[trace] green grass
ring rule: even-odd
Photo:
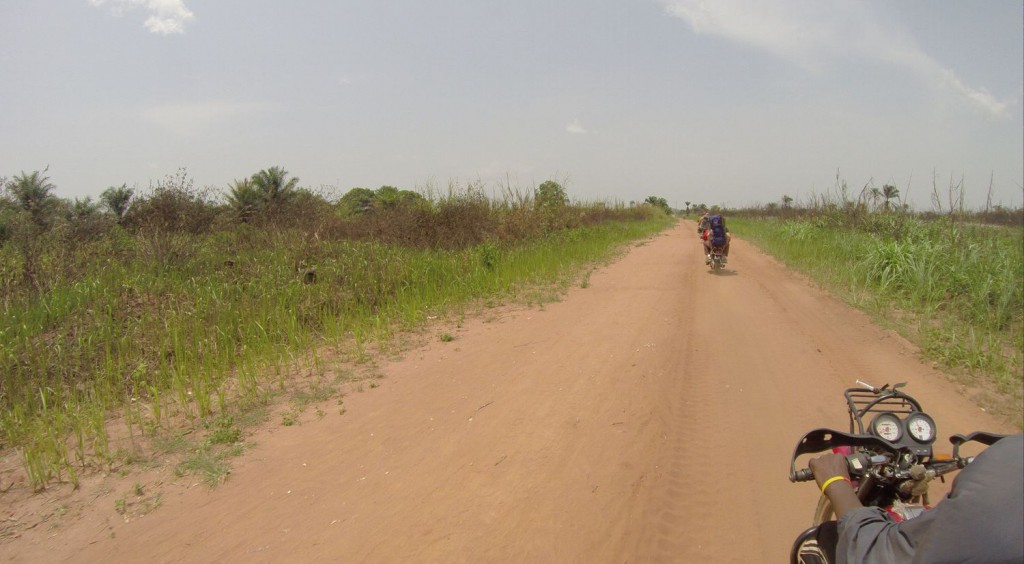
[[[256,230],[244,227],[198,235],[180,235],[176,248],[189,250],[172,260],[139,260],[151,255],[144,237],[115,236],[82,246],[74,257],[80,275],[62,282],[58,278],[45,293],[21,293],[5,296],[5,314],[0,322],[0,360],[4,384],[0,396],[0,448],[16,447],[36,489],[54,480],[77,482],[79,471],[109,466],[113,457],[105,423],[116,413],[127,426],[129,436],[157,436],[175,425],[211,425],[209,443],[195,448],[179,472],[202,472],[212,484],[226,477],[224,456],[235,448],[218,448],[235,429],[229,419],[265,405],[300,374],[324,374],[326,352],[342,351],[342,356],[363,357],[369,345],[389,341],[403,331],[423,327],[432,316],[463,315],[476,304],[489,301],[556,299],[557,292],[532,293],[538,288],[567,286],[584,266],[608,259],[625,243],[648,236],[670,225],[671,219],[656,213],[645,220],[616,221],[552,231],[540,237],[512,242],[496,240],[455,250],[405,247],[377,242],[313,238],[299,229]],[[18,272],[20,256],[0,246],[0,274]],[[301,390],[300,404],[321,401],[333,388]],[[297,411],[284,421],[297,422]]]
[[[955,223],[945,219],[925,221],[895,214],[875,217],[857,228],[831,224],[825,217],[800,221],[736,218],[730,220],[731,229],[794,268],[809,274],[854,305],[870,312],[919,344],[926,355],[957,372],[984,380],[1020,405],[1024,346],[1024,229]]]

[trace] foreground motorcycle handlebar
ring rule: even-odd
[[[865,453],[861,452],[846,456],[848,473],[853,477],[858,477],[874,465],[886,463],[892,459],[889,456],[883,455],[870,456]],[[813,472],[809,467],[790,473],[790,482],[802,482],[814,480]]]
[[[857,386],[844,390],[850,426],[849,433],[821,427],[806,433],[797,444],[792,455],[789,476],[791,483],[812,481],[816,478],[810,468],[797,469],[797,464],[808,465],[808,460],[821,453],[833,452],[844,456],[853,491],[863,506],[883,509],[897,521],[916,518],[929,508],[929,483],[972,463],[974,457],[960,447],[970,442],[990,446],[1006,436],[982,432],[951,436],[952,455],[935,454],[933,447],[937,434],[935,422],[914,398],[902,391],[904,383],[876,387],[858,380]],[[826,548],[835,544],[835,533],[828,534],[829,529],[820,529],[822,524],[837,517],[831,498],[823,494],[818,500],[811,527],[797,537],[790,555],[790,562],[831,562],[835,558]],[[834,469],[831,459],[827,466]]]
[[[889,453],[870,456],[862,451],[847,456],[848,469],[851,477],[858,477],[875,465],[888,462],[899,454],[900,449],[891,443],[878,437],[846,433],[830,429],[818,429],[805,434],[797,445],[792,456],[789,478],[791,482],[801,482],[813,480],[813,472],[808,468],[797,470],[794,464],[799,456],[829,451],[838,447],[866,447],[876,452]],[[952,435],[949,440],[953,447],[953,455],[950,460],[932,462],[936,467],[938,475],[963,467],[970,463],[973,457],[962,457],[958,450],[966,442],[975,442],[989,446],[1007,435],[983,432],[977,432],[966,435]]]
[[[809,469],[796,470],[795,463],[798,457],[802,455],[829,451],[838,447],[867,447],[876,452],[886,452],[895,455],[899,449],[894,445],[878,437],[840,432],[832,429],[822,428],[807,433],[798,443],[791,458],[790,481],[809,481],[814,477]],[[847,458],[851,475],[856,476],[871,467],[871,459],[858,453]],[[849,460],[858,456],[864,456],[855,461]]]

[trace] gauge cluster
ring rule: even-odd
[[[931,445],[936,439],[936,426],[934,420],[923,412],[915,411],[902,418],[893,412],[883,412],[876,415],[871,422],[869,429],[870,433],[887,441],[899,447],[905,447],[909,448],[919,455],[930,455]]]

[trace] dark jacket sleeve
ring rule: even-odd
[[[899,529],[898,524],[882,509],[875,507],[863,507],[850,512],[843,516],[839,524],[839,538],[836,555],[839,562],[874,563],[880,564],[910,562],[914,552],[913,544]],[[927,513],[921,515],[918,519],[927,518]]]
[[[934,507],[916,518],[896,524],[883,509],[875,508],[860,508],[849,513],[840,520],[837,559],[841,562],[921,562],[932,563],[955,562],[983,562],[987,563],[1024,562],[1024,435],[1015,435],[1001,440],[987,449],[956,477],[949,495]]]

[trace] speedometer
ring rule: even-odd
[[[892,413],[883,413],[876,416],[871,425],[871,431],[877,436],[890,442],[895,442],[899,440],[902,434],[902,425],[900,419]]]
[[[928,443],[933,441],[936,435],[934,421],[927,415],[923,413],[915,413],[908,418],[907,423],[907,427],[910,435],[917,441],[923,443]]]

